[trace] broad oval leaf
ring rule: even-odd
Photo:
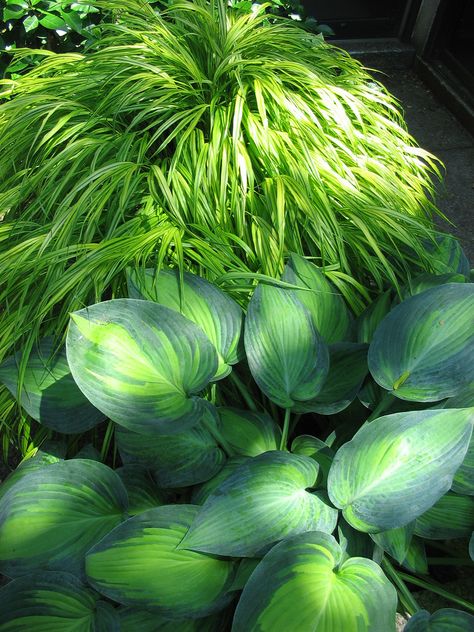
[[[250,370],[259,387],[274,403],[284,408],[292,408],[296,403],[315,398],[325,381],[329,368],[329,357],[328,348],[315,328],[307,309],[287,290],[271,285],[259,284],[250,301],[245,326],[244,342]]]
[[[420,610],[408,620],[403,632],[468,632],[474,630],[474,616],[462,611],[449,608],[441,609],[432,614],[425,610]]]
[[[176,619],[205,616],[224,608],[231,599],[226,593],[233,580],[235,565],[234,561],[220,559],[192,551],[182,550],[177,547],[199,511],[200,507],[176,504],[155,508],[131,518],[112,531],[86,554],[86,572],[89,583],[102,594],[122,604],[156,611],[166,617]]]
[[[0,485],[0,500],[6,494],[8,490],[30,472],[52,464],[62,460],[62,459],[54,455],[40,451],[38,451],[35,455],[21,462],[17,467]]]
[[[0,630],[7,632],[47,631],[54,632],[120,632],[120,624],[118,615],[110,604],[100,600],[99,596],[70,573],[43,571],[13,580],[0,590]]]
[[[416,519],[415,534],[426,539],[439,540],[468,537],[474,529],[474,497],[456,494],[452,492],[449,492],[443,496],[429,509]]]
[[[385,531],[375,534],[370,534],[373,541],[392,557],[401,565],[406,558],[415,528],[415,520],[407,525],[398,528]]]
[[[413,401],[436,401],[452,396],[474,380],[474,364],[472,360],[474,353],[474,284],[462,284],[454,283],[433,288],[406,300],[392,310],[378,327],[369,350],[368,360],[371,374],[380,385],[402,399]]]
[[[292,253],[284,270],[282,280],[306,289],[302,290],[292,290],[292,292],[303,305],[308,309],[315,327],[327,344],[351,340],[351,331],[352,321],[350,313],[341,294],[320,269],[302,256]]]
[[[264,557],[246,584],[236,610],[232,632],[327,632],[395,632],[396,592],[377,564],[367,558],[350,558],[343,562],[343,552],[332,536],[318,532],[310,532],[287,539],[277,545]]]
[[[250,457],[238,456],[236,457],[230,457],[225,463],[222,469],[217,474],[207,481],[202,484],[195,487],[192,492],[191,499],[191,504],[202,505],[206,501],[208,497],[216,491],[222,483],[230,477],[240,465]]]
[[[311,435],[300,435],[295,438],[291,445],[291,452],[309,457],[315,460],[321,468],[323,482],[327,481],[327,477],[334,457],[334,452],[325,442]],[[320,484],[319,479],[317,484]]]
[[[117,446],[124,463],[139,463],[151,470],[159,487],[164,488],[177,488],[197,484],[208,480],[218,473],[225,463],[225,455],[203,424],[199,424],[182,432],[171,435],[152,436],[143,434],[138,434],[122,428],[116,431]]]
[[[455,472],[463,460],[469,444],[474,416],[474,409],[452,409],[448,410],[432,410],[397,413],[379,418],[361,428],[351,441],[342,446],[336,454],[328,478],[328,488],[329,496],[334,505],[342,509],[345,519],[357,529],[370,533],[392,529],[404,526],[428,510],[450,488]]]
[[[419,294],[431,288],[450,283],[464,283],[468,281],[463,274],[455,273],[451,273],[436,275],[428,273],[424,273],[410,280],[406,286],[402,289],[402,299]]]
[[[389,312],[391,308],[392,296],[391,290],[381,293],[358,317],[356,321],[357,335],[357,342],[362,343],[370,343],[379,324]]]
[[[452,234],[439,232],[435,236],[435,243],[428,241],[425,244],[427,250],[430,254],[430,260],[433,270],[436,274],[459,273],[469,278],[470,270],[469,262],[459,242]]]
[[[318,496],[305,490],[315,484],[318,471],[317,464],[309,458],[280,451],[271,451],[247,460],[208,497],[180,545],[183,548],[228,556],[252,557],[257,556],[270,545],[290,535],[311,530],[319,530],[330,533],[334,530],[337,520],[337,511]]]
[[[0,501],[0,571],[14,578],[40,569],[63,570],[77,574],[82,572],[85,552],[124,519],[128,504],[127,493],[118,475],[106,465],[93,461],[75,459],[67,461],[61,461],[30,472],[9,489]]]
[[[312,412],[327,415],[335,414],[347,408],[355,398],[368,372],[367,361],[367,353],[368,345],[342,342],[329,346],[330,360],[329,372],[321,391],[314,400],[298,403],[294,406],[294,410],[301,413]]]
[[[142,298],[154,301],[182,314],[201,328],[213,344],[218,353],[219,365],[216,374],[213,379],[218,380],[229,374],[231,370],[231,365],[235,364],[242,358],[241,337],[243,322],[243,310],[236,302],[216,286],[203,278],[184,271],[181,285],[178,270],[160,270],[157,274],[154,269],[136,269],[128,271],[128,281],[129,293],[132,298]]]
[[[413,535],[407,551],[405,559],[400,564],[401,566],[417,574],[423,575],[427,575],[429,572],[424,540],[420,539]]]
[[[201,418],[206,405],[198,395],[214,376],[217,368],[217,354],[208,339],[199,327],[181,315],[165,307],[149,301],[126,299],[117,299],[94,305],[73,314],[67,336],[67,356],[71,371],[80,389],[95,406],[114,421],[132,431],[147,434],[172,434],[196,425]]]
[[[219,419],[218,424],[218,430],[232,450],[234,455],[253,457],[265,452],[279,449],[281,434],[280,428],[268,414],[248,411],[230,407],[221,407],[217,409]]]
[[[135,515],[152,508],[165,504],[165,496],[156,485],[149,472],[143,467],[137,464],[125,465],[115,470],[122,481],[127,492],[129,501],[128,510],[128,515]]]
[[[42,340],[29,356],[22,380],[22,388],[19,402],[26,412],[34,419],[49,428],[65,434],[71,434],[83,432],[92,428],[104,420],[106,416],[92,405],[79,389],[73,378],[67,362],[65,349],[58,351],[50,337]],[[6,359],[0,366],[0,382],[4,384],[16,399],[18,396],[18,389],[20,366],[23,354],[19,353]]]

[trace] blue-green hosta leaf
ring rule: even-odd
[[[128,504],[126,491],[118,475],[106,465],[93,461],[75,459],[67,461],[61,461],[30,472],[9,489],[0,501],[0,571],[11,578],[41,569],[64,570],[76,574],[82,572],[84,553],[113,528],[123,520]]]
[[[314,326],[308,311],[289,291],[276,286],[260,284],[256,289],[249,304],[245,326],[245,347],[250,370],[259,387],[274,403],[284,408],[292,408],[296,403],[312,399],[319,393],[328,373],[329,365],[329,354],[327,346]]]
[[[38,348],[32,351],[25,370],[20,398],[20,404],[31,417],[47,427],[65,434],[78,433],[83,432],[92,428],[105,419],[105,415],[94,407],[86,398],[77,386],[72,376],[67,362],[65,349],[55,353],[55,347],[52,339],[48,338],[40,342]],[[0,382],[4,384],[16,399],[18,395],[18,389],[19,367],[22,354],[18,353],[6,359],[0,366]]]
[[[254,412],[228,407],[221,407],[217,409],[219,417],[218,426],[219,431],[235,455],[254,457],[266,451],[276,450],[280,447],[281,431],[279,427],[268,414]]]
[[[6,494],[9,489],[30,472],[59,461],[63,460],[47,452],[38,451],[35,455],[22,461],[18,466],[0,485],[0,500]]]
[[[88,443],[81,448],[77,453],[74,458],[79,459],[86,459],[90,460],[101,461],[101,456],[99,451],[90,443]]]
[[[291,291],[304,306],[308,309],[315,327],[327,344],[351,340],[351,315],[341,295],[336,288],[318,267],[301,256],[293,253],[290,257],[283,273],[282,280],[289,283],[311,290],[295,290]]]
[[[332,536],[318,532],[310,532],[287,539],[272,548],[257,567],[244,589],[236,610],[232,632],[374,632],[395,632],[396,592],[377,564],[366,558],[351,558],[343,562],[343,552]]]
[[[181,544],[182,548],[228,556],[252,557],[257,556],[270,545],[290,535],[311,530],[319,530],[330,533],[334,530],[337,520],[337,511],[318,496],[307,491],[316,481],[318,466],[313,460],[306,457],[278,451],[272,451],[247,460],[208,497]]]
[[[152,508],[165,504],[165,498],[163,493],[159,490],[148,471],[143,467],[137,464],[129,464],[121,467],[115,470],[121,479],[127,491],[129,500],[128,515],[135,515]]]
[[[196,619],[168,619],[154,612],[138,609],[126,606],[118,608],[118,614],[120,622],[120,632],[220,632],[224,629],[222,626],[222,613],[208,617]]]
[[[340,517],[337,528],[338,540],[340,545],[346,556],[351,557],[365,557],[373,560],[375,546],[373,541],[368,534],[362,532],[355,529],[342,517]]]
[[[432,410],[398,413],[379,418],[361,428],[351,441],[342,446],[336,454],[328,478],[328,492],[332,503],[343,510],[344,517],[356,528],[362,531],[375,533],[404,526],[425,512],[451,487],[454,474],[463,460],[469,444],[474,416],[474,409],[454,409],[450,410]]]
[[[326,415],[338,413],[348,407],[355,398],[368,372],[367,361],[368,344],[344,343],[333,344],[329,346],[330,360],[330,366],[328,375],[320,393],[314,399],[298,403],[294,407],[295,412],[313,412]]]
[[[169,618],[199,617],[216,612],[226,606],[231,597],[225,595],[232,582],[235,571],[235,562],[177,548],[180,542],[201,508],[191,505],[166,505],[145,512],[131,518],[112,531],[86,554],[86,571],[89,583],[102,594],[122,604],[156,611]]]
[[[406,300],[392,310],[379,326],[369,349],[368,360],[371,374],[381,386],[401,399],[419,401],[437,401],[454,395],[474,380],[474,364],[472,360],[474,353],[474,284],[453,283],[430,289]]]
[[[401,562],[401,566],[417,574],[425,575],[429,572],[424,540],[415,536],[413,535],[407,551],[405,559]]]
[[[457,493],[468,495],[474,495],[474,433],[472,434],[468,450],[462,463],[456,473],[453,481],[452,490]],[[441,406],[446,409],[455,408],[465,408],[474,407],[474,382],[455,396],[446,400]]]
[[[436,274],[459,273],[469,278],[470,270],[469,262],[458,240],[451,234],[438,232],[435,238],[436,242],[427,241],[425,245],[430,255],[430,262]]]
[[[372,540],[392,557],[400,563],[404,561],[407,555],[414,531],[415,527],[415,520],[407,525],[394,529],[392,529],[375,534],[371,534]]]
[[[120,632],[120,624],[118,615],[110,604],[100,600],[100,597],[73,575],[68,573],[43,571],[13,580],[0,590],[0,629],[4,632],[114,632]]]
[[[181,315],[165,307],[149,301],[126,299],[117,299],[97,304],[72,314],[67,340],[67,355],[70,368],[78,386],[92,403],[114,421],[132,431],[147,434],[173,434],[196,425],[202,417],[206,404],[198,395],[214,376],[217,368],[217,355],[213,346],[199,327]]]
[[[436,275],[428,273],[424,273],[410,280],[408,284],[402,289],[402,299],[419,294],[431,288],[450,283],[466,283],[467,281],[466,277],[462,274],[451,272],[453,273],[440,274]]]
[[[191,503],[197,505],[202,505],[212,493],[213,494],[224,481],[229,478],[239,466],[250,458],[248,457],[238,456],[236,457],[232,457],[227,460],[221,470],[217,474],[207,481],[200,485],[196,486],[193,490],[191,497]]]
[[[372,303],[371,302],[368,306],[356,320],[357,336],[357,342],[362,343],[370,343],[379,324],[391,309],[392,295],[391,289],[379,295]]]
[[[424,538],[436,540],[441,539],[452,539],[464,537],[468,537],[474,529],[474,498],[471,496],[459,495],[452,492],[449,492],[442,497],[429,509],[416,519],[415,534]]]
[[[311,435],[300,435],[295,438],[291,445],[291,452],[309,457],[315,460],[321,468],[322,474],[322,480],[326,481],[334,456],[333,450],[323,441]]]
[[[182,285],[181,286],[178,270],[161,270],[157,275],[154,269],[129,270],[128,279],[129,293],[132,298],[143,298],[154,301],[178,312],[201,327],[216,349],[219,357],[219,365],[214,379],[221,379],[231,372],[231,365],[238,363],[242,356],[242,349],[240,343],[243,321],[243,311],[237,303],[209,281],[188,272],[184,272]]]
[[[220,471],[225,461],[225,455],[208,431],[200,422],[195,426],[177,434],[156,437],[143,434],[138,434],[121,428],[116,431],[116,439],[120,454],[124,463],[140,463],[152,471],[159,487],[164,488],[177,488],[196,484],[209,480]]]
[[[469,632],[474,630],[474,616],[462,611],[449,608],[441,609],[432,614],[425,610],[420,610],[408,620],[403,632]]]

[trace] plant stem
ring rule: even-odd
[[[259,412],[245,385],[238,376],[235,371],[230,372],[230,377],[234,384],[236,386],[245,402],[251,411],[255,412]]]
[[[412,595],[410,591],[402,580],[401,574],[397,572],[386,557],[382,561],[381,566],[396,586],[399,593],[400,599],[411,616],[421,609],[419,605]]]
[[[443,589],[426,581],[398,571],[398,576],[402,579],[415,585],[430,591],[453,602],[474,613],[474,604]]]
[[[221,447],[226,453],[229,457],[234,455],[234,452],[230,446],[227,441],[222,435],[218,429],[215,424],[208,419],[205,413],[202,418],[202,423],[214,439]]]
[[[393,399],[391,392],[386,392],[378,404],[367,419],[365,423],[366,425],[375,419],[380,416],[380,414],[386,410],[390,404]]]
[[[281,440],[280,445],[280,450],[287,450],[287,442],[288,438],[289,428],[291,413],[291,409],[287,408],[286,410],[285,408],[285,414],[283,427]]]

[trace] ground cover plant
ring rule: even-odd
[[[288,251],[315,258],[358,313],[376,292],[405,281],[413,272],[432,271],[433,259],[427,246],[435,246],[430,219],[435,210],[431,197],[435,162],[409,136],[396,102],[355,60],[289,21],[269,20],[265,7],[250,14],[219,1],[176,2],[158,15],[146,1],[93,2],[100,10],[114,9],[117,18],[102,26],[96,42],[85,53],[17,50],[16,63],[34,55],[39,62],[29,73],[2,82],[0,113],[0,305],[0,360],[22,349],[21,383],[27,357],[39,339],[64,335],[70,313],[99,300],[126,296],[126,267],[131,265],[159,268],[163,265],[202,274],[242,303],[255,275],[280,276]],[[29,449],[31,434],[30,417],[21,417],[7,389],[0,392],[0,406],[5,450],[17,433],[23,454]]]
[[[405,631],[472,629],[474,605],[448,591],[430,578],[432,548],[461,537],[465,565],[473,554],[474,506],[473,502],[474,344],[473,328],[474,290],[465,258],[452,240],[438,275],[422,275],[403,288],[403,299],[386,291],[357,318],[321,268],[295,253],[289,257],[280,280],[261,280],[244,311],[226,292],[199,276],[168,269],[130,268],[127,273],[128,296],[84,307],[72,314],[64,350],[54,353],[54,341],[44,340],[29,356],[19,401],[40,423],[55,430],[55,444],[26,460],[0,487],[0,572],[13,579],[0,591],[0,630],[21,631],[37,626],[51,630],[163,630],[307,632],[395,631],[395,609],[413,614]],[[60,438],[100,425],[115,431],[118,454],[105,465],[90,445],[61,452]],[[453,606],[431,614],[420,608],[409,586],[425,587],[451,600]],[[16,394],[21,363],[18,355],[0,365],[0,380]]]

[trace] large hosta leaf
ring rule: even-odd
[[[474,409],[454,409],[450,410],[433,410],[398,413],[382,417],[361,428],[350,442],[342,446],[336,454],[328,478],[328,493],[334,505],[342,509],[347,521],[360,531],[373,532],[383,531],[404,526],[425,512],[450,488],[455,472],[463,460],[469,444],[474,416]]]
[[[165,434],[180,432],[194,425],[201,419],[205,404],[198,395],[214,376],[217,368],[217,355],[213,346],[199,327],[181,315],[165,307],[149,301],[126,299],[116,299],[88,307],[73,314],[67,337],[67,355],[72,374],[81,390],[95,406],[114,421],[135,432]]]
[[[470,270],[469,262],[458,240],[452,234],[438,232],[435,237],[435,243],[427,241],[425,245],[430,255],[430,261],[434,271],[438,274],[453,273],[459,273],[469,278]]]
[[[406,559],[414,531],[415,527],[415,522],[412,522],[405,526],[371,535],[373,541],[396,560],[401,564]]]
[[[51,338],[42,340],[29,356],[23,379],[19,403],[31,417],[47,427],[66,434],[83,432],[95,426],[105,419],[105,415],[94,407],[78,388],[72,376],[67,362],[65,350],[57,351]],[[18,395],[18,386],[20,365],[22,354],[18,353],[6,359],[0,366],[0,382],[4,384],[16,399]]]
[[[309,312],[316,328],[326,343],[330,344],[351,339],[351,315],[341,295],[335,287],[318,267],[301,256],[293,253],[290,257],[283,274],[282,280],[309,290],[292,290],[299,301],[305,305]]]
[[[199,424],[183,432],[171,435],[151,436],[143,434],[139,434],[120,428],[116,433],[117,444],[123,461],[127,463],[140,463],[152,471],[159,487],[166,488],[177,488],[197,484],[208,480],[218,473],[225,461],[225,455],[208,431],[200,422]]]
[[[35,455],[21,462],[18,466],[0,485],[0,500],[6,494],[9,489],[30,472],[59,461],[63,459],[47,452],[38,451]]]
[[[406,300],[391,311],[378,327],[369,350],[369,369],[376,381],[399,398],[414,401],[436,401],[452,396],[474,380],[474,292],[474,284],[462,284],[454,283],[433,288]]]
[[[74,576],[67,572],[44,572],[28,575],[14,580],[0,590],[0,630],[6,632],[120,632],[120,624],[118,615],[110,604],[100,600],[99,596]]]
[[[165,497],[163,492],[159,490],[149,472],[143,467],[137,464],[129,464],[115,470],[121,479],[126,489],[129,498],[128,515],[135,515],[152,508],[165,504]]]
[[[273,402],[284,408],[291,408],[298,402],[313,399],[320,391],[329,370],[329,356],[328,349],[312,322],[309,312],[289,291],[276,286],[260,284],[255,291],[249,304],[245,328],[245,345],[249,366],[253,376],[260,388]]]
[[[318,469],[317,465],[311,458],[277,451],[272,451],[247,460],[208,497],[179,547],[221,555],[249,557],[256,556],[270,545],[290,535],[311,530],[319,530],[330,533],[335,529],[337,518],[337,511],[318,496],[305,490],[315,485]]]
[[[243,463],[250,457],[238,456],[229,458],[225,463],[222,469],[214,476],[209,480],[200,485],[197,485],[193,490],[191,497],[191,504],[202,505],[210,495],[214,493],[224,481],[228,479],[240,466]]]
[[[357,335],[357,342],[362,343],[370,343],[376,330],[378,325],[389,312],[391,308],[392,296],[392,292],[388,290],[377,297],[360,315],[357,319],[356,323]]]
[[[281,437],[281,431],[279,427],[268,414],[241,410],[229,407],[220,407],[218,410],[219,419],[218,426],[219,431],[226,441],[227,445],[232,449],[234,455],[247,456],[256,456],[264,452],[278,449]]]
[[[395,632],[396,592],[377,564],[366,558],[350,558],[343,562],[343,552],[332,536],[318,532],[310,532],[285,540],[274,547],[259,564],[246,585],[236,610],[232,632]]]
[[[437,610],[432,616],[427,610],[420,610],[414,616],[410,618],[405,627],[403,632],[469,632],[474,630],[474,616],[462,611],[449,608]]]
[[[177,548],[199,510],[198,506],[186,505],[168,505],[147,511],[129,519],[110,533],[88,552],[86,559],[86,569],[88,580],[94,588],[106,596],[122,604],[156,611],[169,618],[182,618],[207,615],[222,609],[231,599],[225,594],[231,584],[235,570],[235,562]]]
[[[471,496],[460,495],[449,492],[442,497],[427,511],[416,519],[415,534],[427,539],[452,539],[464,537],[468,537],[474,529],[474,498]]]
[[[467,281],[466,277],[462,274],[456,273],[449,273],[440,275],[436,275],[428,273],[424,273],[412,279],[410,279],[407,285],[402,290],[402,298],[405,299],[425,291],[431,288],[450,283],[466,283]]]
[[[417,574],[425,575],[429,572],[424,540],[413,535],[407,551],[405,559],[400,563],[403,567]]]
[[[108,467],[98,462],[79,459],[61,461],[30,472],[8,490],[0,501],[0,572],[13,577],[40,569],[65,570],[76,574],[82,572],[84,553],[113,528],[123,520],[128,504],[126,491],[118,475]]]
[[[329,347],[330,357],[330,367],[328,375],[320,393],[313,400],[297,403],[294,407],[295,412],[314,412],[327,415],[334,414],[343,410],[354,400],[368,371],[367,364],[367,353],[368,345],[353,343],[337,343]]]
[[[132,298],[143,298],[154,301],[183,314],[187,318],[201,327],[217,350],[219,358],[219,365],[214,379],[224,378],[231,370],[231,365],[237,363],[241,357],[243,351],[239,345],[243,321],[243,312],[240,306],[217,287],[204,279],[188,272],[184,272],[181,285],[178,270],[161,270],[157,275],[154,269],[139,269],[129,271],[128,279],[129,293]]]

